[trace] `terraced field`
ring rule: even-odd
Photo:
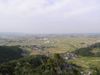
[[[100,38],[96,38],[84,37],[77,37],[79,38],[76,37],[72,38],[74,37],[69,37],[63,38],[64,37],[60,38],[50,38],[47,40],[42,40],[40,45],[40,42],[39,45],[46,46],[55,46],[52,48],[53,47],[49,48],[47,48],[46,47],[45,52],[54,53],[60,53],[71,52],[80,48],[86,47],[91,45],[100,41]],[[49,43],[46,43],[44,42],[49,41]],[[36,43],[32,42],[35,44],[36,44]],[[33,53],[34,55],[34,50]],[[37,45],[38,45],[39,44],[37,44]]]

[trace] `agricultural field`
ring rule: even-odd
[[[84,74],[88,75],[88,73],[92,73],[90,74],[95,75],[96,75],[100,74],[100,64],[99,66],[100,60],[100,36],[98,35],[40,35],[42,36],[36,35],[25,35],[21,36],[4,36],[0,36],[0,45],[1,49],[0,49],[2,56],[0,59],[4,60],[0,62],[6,62],[11,61],[11,63],[15,62],[14,63],[26,61],[25,65],[29,61],[29,62],[34,59],[29,56],[33,56],[42,55],[39,57],[39,63],[41,62],[40,59],[40,57],[42,56],[48,58],[49,56],[49,62],[46,62],[47,60],[48,59],[44,59],[46,60],[45,63],[49,64],[51,62],[51,58],[53,60],[52,65],[55,60],[57,60],[51,57],[56,54],[60,54],[61,58],[65,59],[64,60],[63,65],[67,62],[69,66],[73,68],[73,63],[75,67],[78,68],[77,71],[79,71],[79,67],[81,68],[82,72],[84,72]],[[20,54],[14,55],[13,53],[17,54],[19,50]],[[7,52],[9,52],[11,51],[11,54],[9,53],[7,56]],[[12,53],[13,57],[15,58],[11,58],[11,55]],[[41,66],[45,65],[42,62]],[[95,73],[99,73],[98,74],[91,74],[93,73],[97,72]],[[38,62],[38,60],[36,59],[34,60]],[[62,64],[62,62],[59,62],[59,64]],[[21,58],[21,61],[19,60],[18,59]],[[17,56],[17,58],[17,60],[15,56]],[[3,67],[1,64],[1,68]],[[13,60],[15,61],[12,62],[12,60]],[[58,69],[57,72],[59,72]],[[75,74],[77,75],[79,73]],[[10,56],[10,59],[7,58],[9,58]],[[3,52],[2,50],[3,48]],[[4,56],[6,55],[6,57]],[[29,58],[30,60],[28,60]],[[57,61],[59,61],[58,59]],[[32,65],[31,63],[30,65]],[[61,67],[60,65],[59,67]],[[46,66],[45,68],[47,68]]]
[[[100,37],[96,35],[39,35],[41,36],[37,35],[25,35],[21,36],[14,36],[10,37],[12,36],[9,37],[5,36],[4,38],[4,35],[1,39],[0,37],[0,45],[3,46],[1,45],[12,46],[16,46],[16,45],[20,46],[24,49],[30,51],[31,51],[32,54],[46,53],[61,53],[70,52],[80,48],[86,47],[95,43],[96,43],[100,42]]]

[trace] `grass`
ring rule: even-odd
[[[92,66],[95,66],[100,68],[100,57],[79,57],[79,58],[72,60],[68,61],[70,62],[78,65],[86,69],[89,69],[91,65]]]
[[[70,52],[83,47],[86,47],[95,43],[99,41],[98,40],[97,38],[90,38],[86,37],[88,38],[83,37],[79,38],[75,37],[73,38],[69,37],[71,38],[67,37],[65,38],[61,37],[63,38],[49,38],[50,43],[45,44],[44,41],[40,41],[42,42],[39,44],[44,45],[51,46],[55,46],[55,48],[49,48],[45,50],[51,53],[59,53]],[[34,43],[34,42],[33,41],[33,43]]]

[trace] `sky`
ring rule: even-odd
[[[59,34],[66,33],[100,33],[100,0],[0,0],[0,32],[15,32],[24,33],[41,34],[51,34],[55,33]]]

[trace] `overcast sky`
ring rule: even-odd
[[[13,32],[30,33],[34,33],[32,34],[41,33],[100,33],[100,0],[0,0],[0,32]]]

